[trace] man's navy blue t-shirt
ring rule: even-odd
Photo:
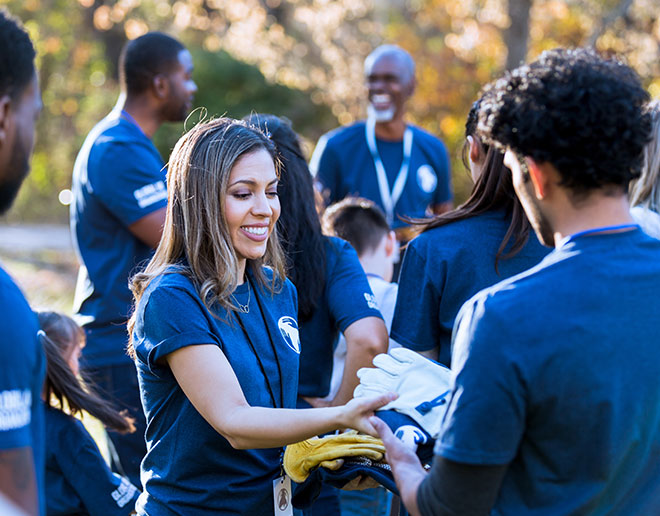
[[[45,373],[45,356],[37,334],[39,330],[38,320],[22,293],[5,271],[0,267],[0,451],[28,447],[32,449],[41,513],[44,514],[44,478],[45,444],[43,404],[41,398]]]
[[[46,458],[46,506],[48,515],[59,516],[83,515],[98,516],[129,516],[134,510],[139,490],[126,479],[112,473],[92,438],[80,421],[52,407],[47,407],[45,412],[48,443]]]
[[[365,134],[365,121],[360,121],[350,126],[337,129],[325,135],[319,140],[310,164],[310,168],[324,193],[328,195],[327,201],[331,203],[339,201],[347,196],[360,196],[371,200],[384,209],[379,189],[374,161],[368,147]],[[424,217],[428,207],[451,200],[450,167],[448,155],[445,145],[436,137],[418,127],[409,126],[413,133],[413,143],[408,176],[401,197],[395,205],[393,227],[397,228],[406,225],[397,216]],[[376,139],[377,148],[385,169],[391,191],[401,166],[403,157],[403,142],[392,142]]]
[[[345,331],[351,324],[366,317],[382,317],[356,252],[349,243],[335,237],[325,237],[324,242],[326,257],[325,287],[311,318],[300,324],[301,353],[300,360],[300,377],[298,391],[299,396],[312,397],[325,397],[329,394],[333,365],[333,355],[340,333]]]
[[[297,323],[297,298],[295,288],[287,279],[278,294],[272,295],[257,284],[253,274],[248,271],[248,280],[232,293],[238,303],[251,306],[248,314],[235,314],[233,320],[227,322],[227,311],[218,307],[213,315],[207,310],[191,280],[182,274],[174,272],[160,276],[151,281],[136,308],[136,322],[133,335],[140,388],[147,424],[147,453],[142,463],[141,475],[144,491],[137,502],[138,514],[153,516],[178,514],[195,515],[233,514],[261,516],[273,513],[272,481],[280,475],[281,448],[237,450],[200,415],[183,392],[163,358],[173,352],[186,346],[213,344],[220,348],[231,365],[250,406],[295,408],[300,344]]]
[[[637,229],[625,232],[577,236],[569,240],[533,268],[477,294],[460,311],[456,325],[452,363],[455,380],[436,453],[455,462],[483,465],[508,465],[494,509],[496,515],[533,514],[543,516],[620,514],[628,516],[657,514],[660,503],[660,305],[660,243]]]
[[[512,219],[502,211],[492,211],[425,231],[409,243],[403,262],[399,279],[399,287],[390,336],[403,346],[418,351],[426,351],[437,347],[439,351],[438,361],[449,367],[451,358],[451,338],[455,319],[462,304],[479,291],[513,275],[517,274],[539,263],[551,250],[541,245],[532,230],[524,247],[513,257],[499,260],[497,270],[495,266],[495,257]]]
[[[132,295],[128,287],[129,278],[149,261],[153,250],[129,231],[128,226],[149,214],[165,206],[167,198],[164,167],[161,157],[151,141],[137,126],[113,112],[92,129],[75,162],[72,187],[74,198],[70,212],[72,233],[81,264],[74,302],[78,322],[84,327],[88,342],[83,351],[86,365],[96,367],[126,363],[130,361],[125,352],[127,341],[126,325],[132,305]]]

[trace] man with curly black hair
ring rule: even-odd
[[[31,516],[39,513],[39,499],[44,500],[42,494],[44,471],[44,417],[41,396],[45,371],[45,360],[37,335],[39,328],[37,319],[20,290],[5,271],[0,267],[0,498],[4,495]],[[30,169],[30,158],[33,148],[35,122],[42,108],[38,78],[34,63],[35,51],[29,37],[18,20],[12,17],[4,9],[0,10],[0,215],[9,209]]]
[[[483,137],[506,151],[505,162],[512,171],[515,189],[540,239],[556,248],[538,266],[481,292],[464,305],[455,325],[452,360],[454,384],[431,472],[427,477],[414,457],[381,429],[403,500],[413,514],[478,514],[593,515],[597,514],[640,515],[655,514],[660,506],[660,339],[657,326],[660,315],[660,242],[645,235],[630,217],[626,195],[627,183],[640,172],[643,149],[650,136],[650,120],[643,107],[648,98],[633,70],[615,60],[603,59],[591,50],[550,50],[530,65],[521,66],[490,86],[478,127]]]

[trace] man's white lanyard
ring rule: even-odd
[[[389,224],[392,224],[394,216],[394,208],[402,193],[407,179],[409,168],[412,149],[413,137],[413,131],[407,126],[403,138],[403,158],[400,170],[396,178],[391,193],[390,191],[386,173],[383,163],[379,155],[376,143],[375,128],[375,120],[371,118],[366,121],[365,128],[367,144],[373,159],[381,198]]]

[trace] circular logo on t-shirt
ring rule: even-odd
[[[278,327],[283,339],[292,350],[299,354],[300,350],[299,332],[297,322],[295,318],[288,316],[282,316],[278,322]]]
[[[438,181],[436,174],[432,167],[428,164],[424,164],[419,167],[417,171],[417,181],[420,188],[426,193],[430,193],[434,191],[437,185]]]
[[[399,427],[395,430],[394,435],[406,445],[414,451],[416,451],[418,445],[427,443],[427,436],[418,428],[412,425],[404,425]]]

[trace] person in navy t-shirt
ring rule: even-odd
[[[130,350],[136,362],[147,426],[147,453],[142,464],[143,491],[136,506],[138,514],[154,516],[176,514],[198,515],[222,514],[263,515],[275,513],[275,501],[290,500],[290,481],[281,475],[283,446],[335,429],[349,427],[373,434],[368,415],[393,398],[386,396],[364,402],[354,400],[344,406],[296,411],[298,360],[301,348],[297,319],[298,307],[295,287],[284,277],[284,260],[274,228],[280,212],[274,145],[262,132],[244,122],[223,118],[199,124],[180,139],[173,151],[168,174],[168,205],[163,237],[148,267],[131,281],[137,307],[128,325],[131,330]]]
[[[641,516],[656,513],[660,503],[660,352],[657,325],[660,309],[660,242],[644,234],[631,218],[626,193],[629,182],[640,173],[643,149],[650,136],[650,118],[644,109],[648,96],[635,73],[621,62],[600,58],[593,49],[545,51],[538,60],[508,73],[489,87],[480,115],[479,133],[506,151],[504,162],[511,169],[515,190],[541,242],[556,247],[539,265],[475,295],[461,310],[456,323],[452,357],[453,386],[430,473],[378,423],[402,498],[412,514],[618,515]]]
[[[148,261],[161,236],[167,195],[164,163],[150,139],[163,122],[183,120],[191,108],[196,86],[192,79],[192,58],[180,42],[164,34],[150,33],[129,42],[122,51],[120,62],[122,93],[113,111],[91,130],[79,152],[74,168],[72,186],[74,198],[71,207],[71,227],[74,243],[81,263],[74,301],[74,311],[87,336],[83,366],[94,378],[96,384],[136,418],[137,432],[128,435],[110,434],[123,467],[134,483],[139,483],[139,465],[145,451],[143,436],[144,426],[140,405],[135,368],[126,354],[127,337],[126,322],[130,314],[132,297],[128,288],[129,277]]]
[[[20,290],[5,271],[0,269],[0,494],[32,516],[43,513],[44,432],[43,405],[41,401],[41,390],[45,368],[43,353],[37,337],[39,328],[37,319]],[[35,51],[28,35],[19,22],[4,10],[0,10],[0,47],[2,51],[0,62],[0,215],[9,209],[30,169],[30,158],[33,148],[35,123],[41,109],[41,101],[39,83],[34,63]]]
[[[441,213],[451,208],[450,166],[446,146],[437,138],[422,129],[405,123],[405,105],[415,90],[415,64],[408,52],[394,45],[383,45],[374,50],[365,61],[365,71],[368,94],[368,119],[349,126],[331,131],[319,140],[310,162],[310,168],[328,205],[349,196],[358,196],[373,200],[386,214],[389,222],[395,230],[406,227],[400,216],[420,218],[430,213]]]
[[[392,338],[401,344],[449,367],[451,362],[451,339],[455,318],[464,302],[480,290],[536,265],[550,250],[539,243],[515,194],[510,172],[503,163],[502,151],[481,141],[476,133],[477,119],[481,98],[471,107],[466,124],[466,141],[464,145],[464,158],[475,183],[470,198],[455,210],[427,221],[422,233],[409,243],[399,276],[399,288],[391,331]]]
[[[46,354],[47,372],[43,393],[46,404],[46,432],[48,436],[46,459],[46,510],[48,515],[75,516],[81,515],[98,516],[127,516],[133,513],[139,490],[127,479],[111,471],[94,440],[79,420],[74,417],[84,411],[96,418],[107,427],[123,433],[134,431],[133,422],[118,412],[112,404],[98,395],[90,384],[80,376],[79,359],[85,340],[85,333],[70,317],[54,312],[39,312],[40,336]]]

